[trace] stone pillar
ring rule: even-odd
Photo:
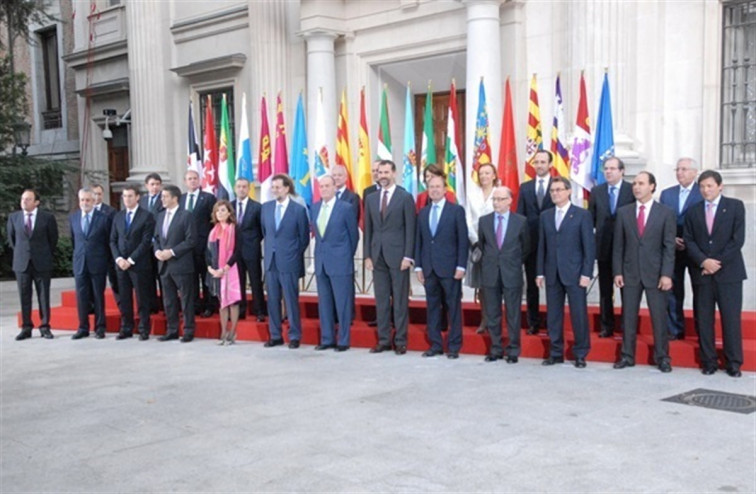
[[[320,143],[315,142],[317,119],[316,109],[318,99],[322,91],[326,144],[328,149],[329,163],[333,165],[335,158],[335,152],[337,100],[335,69],[334,41],[338,35],[334,32],[320,30],[304,34],[307,46],[307,99],[308,143],[310,150]],[[313,161],[311,152],[310,163],[312,168]]]

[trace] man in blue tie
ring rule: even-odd
[[[677,162],[675,171],[678,184],[663,190],[660,197],[660,203],[670,208],[675,212],[677,219],[675,266],[672,289],[668,294],[668,327],[670,339],[684,339],[685,335],[683,304],[685,297],[685,272],[688,267],[688,255],[683,237],[684,221],[685,214],[689,208],[703,200],[696,182],[696,177],[698,170],[697,162],[690,158],[680,158]]]

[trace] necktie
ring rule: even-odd
[[[328,215],[328,203],[324,202],[318,216],[317,224],[319,232],[321,237],[324,236],[329,216]]]
[[[244,214],[243,205],[243,201],[239,201],[238,204],[237,212],[238,214],[238,220],[240,223],[242,219]]]
[[[680,190],[678,214],[682,213],[683,210],[689,193],[688,189],[681,188]]]
[[[708,203],[707,205],[706,216],[706,221],[707,229],[710,236],[711,234],[713,229],[714,217],[714,204],[712,203]]]
[[[282,216],[282,208],[283,208],[282,204],[277,204],[275,212],[275,227],[277,231],[279,228]]]
[[[541,208],[543,203],[543,201],[545,194],[544,186],[543,182],[543,178],[539,179],[539,184],[537,192],[537,199],[538,207]]]
[[[388,201],[389,190],[385,190],[382,198],[380,210],[381,216],[383,220],[385,217]]]
[[[166,239],[168,235],[168,231],[170,223],[170,217],[171,213],[170,211],[166,211],[166,213],[163,225],[162,232],[162,236]]]
[[[188,208],[187,208],[189,212],[192,212],[194,207],[194,194],[190,194],[189,197],[189,201]]]
[[[614,215],[616,210],[616,198],[617,200],[616,191],[616,186],[611,186],[610,189],[609,193],[610,201],[610,210],[612,215]]]
[[[438,215],[439,205],[435,204],[432,208],[430,219],[430,228],[431,234],[435,237],[437,229],[438,223]]]
[[[132,212],[130,211],[128,211],[126,216],[126,220],[125,229],[126,233],[129,233],[131,224],[131,218]]]
[[[564,213],[562,209],[557,209],[556,212],[556,222],[555,220],[556,230],[558,231],[560,230],[561,224],[563,220],[563,217]]]
[[[337,191],[336,195],[336,199],[339,200],[342,194],[342,191]]]
[[[503,222],[504,216],[502,215],[497,215],[498,222],[497,225],[496,232],[497,244],[500,249],[503,246],[504,236]]]
[[[149,206],[150,210],[153,211],[155,207],[155,203],[156,201],[157,195],[154,195],[150,197],[150,201]]]
[[[641,205],[639,209],[639,212],[637,218],[637,225],[639,236],[642,237],[644,233],[645,227],[645,205]]]
[[[90,225],[90,220],[89,213],[86,213],[83,220],[82,225],[82,231],[85,236],[87,236],[89,231]]]
[[[27,236],[31,236],[32,232],[32,213],[27,213],[27,218],[25,226]]]

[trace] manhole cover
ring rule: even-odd
[[[713,390],[703,389],[696,389],[661,400],[676,403],[746,414],[753,413],[756,409],[756,397]]]

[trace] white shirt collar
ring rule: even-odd
[[[337,200],[335,194],[334,197],[330,198],[332,199],[328,201],[323,201],[323,205],[328,205],[328,207],[332,209],[334,205],[336,200]]]
[[[90,215],[90,219],[91,218],[95,210],[93,207],[93,210],[89,211],[88,213],[83,210],[81,210],[81,218],[83,218],[88,214]]]
[[[705,201],[707,205],[710,203],[714,205],[715,208],[717,208],[721,199],[722,195],[720,194],[712,201]]]
[[[131,212],[133,217],[134,216],[139,206],[138,204],[132,209],[126,209],[127,213]]]
[[[646,207],[646,211],[649,211],[654,201],[653,197],[650,199],[645,203],[641,203],[640,201],[636,201],[636,210],[638,210],[642,204],[643,205]]]
[[[554,206],[557,211],[561,211],[565,215],[567,211],[571,205],[571,202],[568,201],[563,207]]]
[[[438,205],[441,211],[444,207],[446,203],[446,201],[445,196],[441,198],[441,200],[436,203],[435,203],[431,201],[431,207]]]
[[[169,208],[165,210],[166,212],[172,214],[170,215],[174,215],[179,208],[178,204],[177,206],[173,207],[174,208]]]

